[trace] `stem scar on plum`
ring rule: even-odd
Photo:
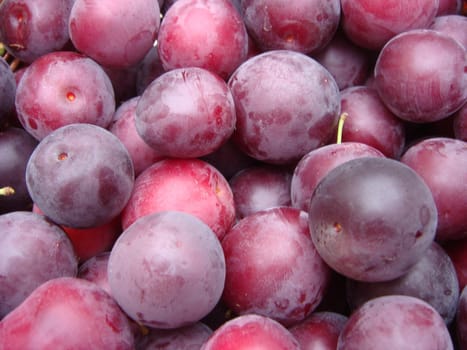
[[[70,91],[66,93],[66,97],[68,101],[72,102],[76,99],[76,95],[72,92]]]
[[[62,152],[58,154],[57,159],[57,160],[62,161],[67,159],[68,157],[68,153],[66,152]]]

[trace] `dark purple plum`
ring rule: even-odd
[[[160,8],[157,0],[135,0],[130,2],[125,0],[75,0],[70,15],[68,24],[71,41],[78,51],[82,52],[104,66],[121,68],[133,66],[141,62],[153,45],[158,33],[160,24]]]
[[[72,6],[75,0],[2,0],[0,8],[0,41],[5,45],[8,52],[26,63],[30,63],[44,54],[63,49],[69,41],[68,20]]]
[[[287,326],[303,321],[307,317],[314,311],[322,299],[330,279],[331,271],[319,255],[313,244],[308,227],[308,214],[295,208],[283,207],[268,209],[251,214],[236,223],[221,241],[226,261],[226,280],[223,295],[223,300],[230,309],[236,313],[243,315],[253,313],[269,317]]]
[[[78,263],[71,242],[61,228],[54,224],[47,221],[43,216],[28,211],[18,211],[0,215],[0,320],[14,310],[20,304],[39,286],[49,280],[60,277],[73,277],[77,275]]]
[[[347,161],[331,170],[319,183],[312,195],[309,210],[309,222],[311,235],[317,250],[328,265],[338,272],[352,279],[370,282],[385,281],[397,278],[408,272],[411,267],[420,260],[434,240],[437,224],[437,214],[436,205],[430,190],[421,177],[407,165],[393,159],[377,157],[364,157]]]
[[[241,170],[231,178],[229,182],[234,196],[236,215],[238,219],[240,219],[256,212],[273,207],[287,206],[291,206],[290,186],[292,174],[289,170],[277,167],[266,165],[257,165]]]
[[[311,197],[317,185],[327,174],[331,170],[341,164],[349,160],[362,157],[384,157],[383,153],[373,147],[363,143],[355,142],[345,142],[340,144],[335,143],[323,146],[313,150],[306,154],[295,166],[291,181],[291,200],[292,206],[308,212]]]
[[[225,81],[217,75],[206,69],[195,67],[188,67],[171,70],[156,78],[145,90],[138,100],[135,117],[136,130],[144,141],[159,153],[167,157],[180,158],[194,158],[204,156],[213,152],[228,140],[234,131],[236,119],[233,97]]]
[[[339,0],[322,1],[318,0],[295,0],[293,6],[286,0],[242,0],[241,5],[244,21],[250,35],[262,51],[282,49],[296,51],[308,54],[315,52],[328,44],[334,35],[339,25],[341,9]]]
[[[448,329],[443,319],[434,308],[421,299],[409,296],[397,295],[391,295],[373,299],[365,303],[350,316],[339,337],[337,350],[395,350],[454,350],[453,343]]]
[[[220,300],[225,280],[225,260],[221,244],[212,230],[201,220],[190,214],[173,211],[165,211],[140,218],[124,231],[111,250],[108,265],[108,279],[112,295],[127,315],[140,324],[153,328],[172,329],[192,324],[199,321],[209,313]]]
[[[30,156],[39,142],[25,131],[20,128],[10,127],[0,132],[0,189],[4,189],[8,187],[12,188],[14,193],[7,195],[0,195],[0,214],[13,211],[22,210],[31,210],[32,206],[32,200],[27,189],[25,176],[26,170],[26,166]]]
[[[41,140],[52,131],[62,126],[74,123],[88,123],[107,128],[111,121],[115,110],[115,96],[111,81],[101,66],[91,59],[79,53],[68,51],[57,51],[42,56],[27,67],[18,84],[15,101],[18,117],[25,130],[37,139]]]
[[[450,324],[454,319],[457,308],[459,293],[459,283],[457,277],[455,268],[449,256],[440,245],[434,242],[418,262],[404,275],[394,280],[382,282],[361,282],[349,279],[347,283],[347,296],[350,307],[354,310],[360,306],[365,302],[376,297],[388,295],[406,295],[419,298],[430,304],[443,318],[446,324]]]
[[[130,155],[119,139],[107,130],[93,124],[71,124],[57,129],[42,140],[32,153],[26,168],[26,183],[32,199],[46,216],[58,224],[78,228],[95,227],[109,222],[120,214],[130,197],[134,182],[134,170]]]
[[[234,98],[237,115],[237,123],[233,138],[234,142],[248,155],[261,161],[277,164],[295,163],[306,153],[327,143],[332,135],[337,124],[340,112],[340,100],[339,89],[332,75],[317,61],[301,53],[288,50],[273,50],[255,56],[247,60],[233,73],[228,82]]]

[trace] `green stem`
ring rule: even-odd
[[[348,116],[348,113],[345,112],[340,115],[338,123],[337,136],[337,144],[341,144],[342,142],[343,128],[345,120]]]

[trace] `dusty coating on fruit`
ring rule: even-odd
[[[244,17],[245,24],[250,34],[253,39],[263,51],[278,49],[282,49],[291,50],[308,54],[313,53],[318,51],[327,45],[335,33],[337,29],[340,17],[340,4],[338,0],[324,1],[295,1],[293,6],[288,6],[286,1],[250,0],[242,2],[241,6]]]
[[[131,318],[149,327],[162,328],[175,328],[187,325],[200,320],[212,310],[219,300],[224,286],[225,276],[225,260],[220,242],[211,229],[199,219],[189,214],[173,211],[167,211],[143,217],[126,229],[114,245],[109,258],[108,266],[109,282],[112,294],[119,304]]]
[[[88,281],[72,277],[63,277],[48,281],[34,290],[22,304],[1,321],[0,328],[0,347],[5,348],[59,348],[66,344],[70,347],[79,348],[100,348],[129,350],[134,348],[134,337],[127,317],[109,295],[97,285]]]
[[[70,39],[76,48],[104,66],[119,68],[125,68],[136,64],[141,61],[153,45],[159,30],[160,22],[160,9],[157,3],[151,0],[138,0],[130,2],[109,0],[103,1],[76,0],[70,13],[69,24]]]
[[[230,78],[228,83],[233,95],[237,114],[237,123],[233,138],[235,144],[253,158],[270,163],[285,164],[298,160],[309,151],[326,143],[332,135],[337,124],[340,110],[339,91],[334,79],[321,65],[311,58],[296,52],[281,50],[276,50],[257,55],[240,66]]]
[[[236,119],[234,101],[226,83],[216,75],[205,69],[191,67],[171,70],[157,78],[146,89],[138,102],[135,117],[136,129],[143,140],[155,150],[167,157],[182,158],[194,158],[204,156],[211,153],[224,144],[234,131]]]
[[[443,241],[461,239],[467,237],[467,224],[465,218],[465,214],[467,210],[467,183],[465,180],[467,177],[467,143],[463,141],[450,138],[436,137],[429,138],[411,146],[404,154],[401,159],[402,162],[411,168],[421,176],[432,192],[436,205],[438,213],[437,239]]]
[[[248,42],[247,32],[241,17],[230,1],[224,0],[192,0],[174,3],[166,13],[162,22],[158,37],[158,50],[164,69],[169,70],[184,67],[198,67],[210,70],[225,79],[247,58]]]
[[[451,324],[456,314],[459,295],[459,283],[456,274],[455,268],[450,258],[442,247],[438,243],[434,242],[418,262],[404,275],[394,280],[383,282],[360,282],[352,280],[348,280],[346,288],[349,306],[354,310],[365,302],[375,297],[394,294],[407,295],[420,298],[432,306],[441,316],[447,325]]]
[[[232,192],[227,181],[219,171],[208,163],[197,159],[165,159],[154,164],[148,168],[136,179],[132,194],[122,214],[122,223],[124,230],[140,217],[153,213],[168,210],[182,211],[196,216],[208,225],[215,233],[221,239],[232,226],[235,219],[235,206]]]
[[[416,344],[420,349],[433,350],[441,349],[452,350],[453,344],[448,329],[439,314],[429,304],[415,297],[394,295],[377,298],[369,301],[350,316],[339,337],[337,350],[352,350],[377,348],[409,350]]]
[[[251,214],[238,222],[221,241],[226,258],[227,276],[223,299],[231,309],[240,314],[257,313],[274,319],[286,325],[290,325],[303,320],[316,308],[325,292],[330,276],[330,271],[313,246],[308,228],[308,216],[302,211],[292,208],[281,207],[268,209]]]
[[[297,341],[287,329],[279,323],[269,318],[253,314],[240,316],[228,321],[218,328],[214,332],[208,341],[202,346],[201,350],[229,350],[250,348],[253,346],[270,350],[299,350],[300,347]]]
[[[89,124],[72,124],[61,128],[50,134],[39,144],[32,154],[26,170],[26,182],[33,200],[46,215],[56,222],[63,225],[80,228],[102,225],[117,216],[121,211],[130,197],[134,181],[134,171],[130,156],[122,143],[110,132],[97,126]]]

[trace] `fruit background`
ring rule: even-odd
[[[359,350],[374,349],[467,350],[467,1],[457,0],[0,0],[0,349],[144,349],[211,350],[248,349]]]

